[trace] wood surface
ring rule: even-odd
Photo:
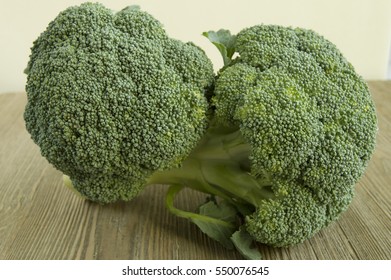
[[[164,202],[165,186],[148,188],[136,199],[130,202],[103,206],[83,200],[68,189],[63,186],[61,173],[52,167],[40,154],[39,149],[32,141],[24,126],[23,115],[26,98],[24,93],[0,94],[0,259],[241,259],[240,255],[234,251],[227,250],[201,233],[195,226],[186,220],[175,217],[165,209]],[[356,186],[356,195],[350,207],[338,220],[303,244],[288,248],[273,248],[261,245],[259,247],[265,259],[391,259],[391,88],[391,81],[371,81],[369,85],[376,104],[379,121],[379,131],[376,150],[365,174]],[[178,207],[191,210],[204,200],[203,196],[186,190],[176,201]]]

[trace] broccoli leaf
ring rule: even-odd
[[[242,227],[231,236],[231,240],[233,243],[235,247],[240,253],[243,256],[248,259],[253,260],[257,260],[262,259],[262,257],[259,251],[255,248],[250,247],[255,243],[253,239],[247,231]]]
[[[216,32],[214,31],[203,32],[202,35],[209,39],[218,49],[223,57],[224,65],[227,65],[231,63],[233,54],[235,53],[235,50],[236,36],[231,34],[229,30],[221,29]]]
[[[136,11],[140,11],[140,6],[138,5],[132,5],[128,6],[122,9],[122,11],[132,11],[130,10]]]
[[[202,231],[210,237],[222,244],[225,247],[229,249],[234,249],[233,244],[230,239],[236,228],[237,218],[237,212],[233,205],[228,204],[223,202],[218,205],[215,201],[209,201],[199,206],[199,214],[205,216],[215,218],[227,222],[229,226],[226,226],[220,223],[214,223],[210,220],[196,219],[191,219],[191,221],[197,225]]]
[[[176,194],[182,190],[183,186],[173,185],[167,190],[166,201],[166,205],[170,212],[180,217],[188,219],[195,224],[207,235],[220,243],[228,249],[233,249],[234,246],[230,238],[237,228],[236,219],[237,212],[233,205],[226,203],[222,203],[221,205],[217,205],[215,201],[209,201],[199,207],[199,213],[194,213],[178,209],[174,205],[174,201]]]

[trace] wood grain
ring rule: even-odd
[[[83,200],[62,185],[62,174],[53,168],[40,154],[38,147],[33,143],[24,127],[23,114],[26,101],[25,94],[1,94],[0,99],[0,259],[241,259],[240,255],[234,251],[227,250],[207,237],[186,220],[175,217],[165,209],[163,198],[166,190],[166,186],[156,186],[146,189],[138,198],[131,202],[102,206]],[[288,248],[275,248],[259,245],[265,259],[391,259],[391,89],[391,81],[368,82],[377,107],[379,122],[379,131],[376,150],[365,174],[357,185],[355,198],[351,206],[338,220],[309,240],[299,245]],[[189,190],[182,193],[177,202],[179,208],[193,209],[203,200],[203,196]]]

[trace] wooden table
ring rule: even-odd
[[[25,94],[1,94],[0,99],[0,259],[237,259],[242,257],[234,251],[228,251],[207,237],[188,221],[171,215],[165,208],[163,198],[166,190],[165,186],[149,188],[132,202],[102,206],[83,200],[63,186],[61,173],[53,168],[40,154],[38,147],[33,143],[25,129],[22,116],[26,100]],[[289,248],[272,248],[260,245],[260,249],[265,259],[391,259],[391,81],[378,81],[368,83],[377,105],[379,120],[379,130],[377,149],[364,176],[357,185],[356,195],[351,206],[338,220],[311,239],[299,245]],[[193,194],[189,191],[182,194],[178,200],[178,208],[193,209],[203,200],[202,195]]]

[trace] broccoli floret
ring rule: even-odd
[[[221,125],[237,126],[245,143],[249,144],[250,173],[259,180],[269,180],[269,184],[276,198],[271,200],[261,200],[256,203],[254,213],[246,217],[246,228],[256,241],[276,246],[286,246],[302,242],[339,217],[352,200],[355,184],[362,175],[374,150],[377,127],[375,108],[365,81],[356,73],[353,67],[343,56],[336,46],[318,34],[310,30],[269,25],[260,25],[242,30],[236,37],[236,50],[239,56],[232,62],[223,68],[215,84],[213,103],[216,108],[216,120]]]
[[[116,13],[99,4],[86,3],[62,11],[49,25],[34,43],[26,71],[28,75],[26,88],[28,100],[24,115],[26,126],[33,140],[40,146],[42,155],[59,170],[69,176],[76,190],[90,200],[107,203],[119,200],[129,200],[139,193],[149,176],[156,171],[178,166],[197,144],[206,129],[208,104],[205,95],[214,82],[213,66],[203,51],[191,43],[184,43],[168,37],[160,22],[134,5]]]
[[[205,33],[218,47],[224,57],[229,52],[221,48],[221,42],[228,42],[231,49],[234,41],[237,58],[224,58],[226,63],[218,74],[211,102],[214,109],[214,115],[208,130],[199,145],[185,161],[181,168],[163,173],[156,180],[175,185],[185,185],[219,197],[237,209],[239,223],[226,220],[225,228],[227,232],[224,241],[235,231],[231,229],[241,227],[256,241],[273,246],[282,247],[300,243],[309,238],[337,218],[349,205],[353,197],[355,184],[363,174],[374,149],[377,127],[375,108],[366,84],[340,52],[335,45],[311,30],[265,25],[260,25],[245,29],[227,41],[228,31]],[[217,218],[215,212],[228,210],[219,207],[219,202],[214,200],[215,210],[205,215]],[[182,213],[182,215],[200,223],[201,217]],[[205,218],[204,223],[215,223]],[[179,211],[169,204],[173,212]]]

